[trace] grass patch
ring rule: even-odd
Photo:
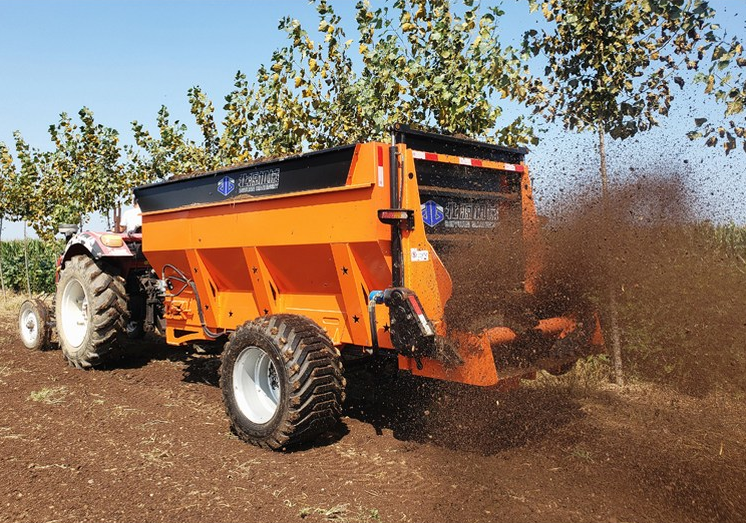
[[[9,291],[8,290],[4,296],[0,292],[0,316],[4,319],[18,316],[21,304],[27,299],[27,295]]]
[[[590,451],[582,447],[579,446],[574,448],[571,452],[573,456],[581,460],[586,461],[590,463],[594,463],[595,462],[592,455]]]
[[[605,354],[598,354],[579,359],[573,368],[566,373],[559,376],[554,376],[547,372],[541,372],[537,374],[536,386],[552,389],[560,389],[570,391],[575,391],[580,393],[598,389],[611,381],[612,370],[609,356]]]
[[[67,389],[64,385],[59,387],[49,388],[44,388],[37,391],[32,391],[28,398],[29,400],[48,404],[57,404],[62,403],[67,395]]]
[[[140,455],[145,461],[151,464],[161,467],[168,467],[173,466],[174,462],[169,460],[173,455],[167,450],[162,449],[158,448],[154,448],[153,450],[146,452],[141,452]]]
[[[381,521],[379,510],[362,507],[357,507],[356,511],[350,509],[349,504],[346,503],[337,505],[327,509],[315,507],[303,507],[299,512],[299,516],[303,519],[313,516],[318,516],[323,520],[332,521],[342,523],[372,523]]]
[[[12,371],[10,365],[2,365],[4,366],[0,366],[0,385],[6,385],[7,383],[5,379],[3,378],[6,378],[12,374]]]

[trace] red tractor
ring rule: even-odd
[[[76,368],[86,368],[100,364],[118,355],[123,348],[123,338],[141,338],[146,332],[163,331],[163,287],[142,252],[142,234],[138,232],[77,232],[77,226],[64,226],[59,229],[68,238],[64,253],[58,258],[55,277],[56,287],[53,311],[40,299],[26,300],[21,307],[19,317],[20,337],[25,346],[31,349],[42,349],[50,345],[53,328],[57,333],[60,347],[67,361]]]

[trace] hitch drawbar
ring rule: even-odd
[[[435,352],[435,330],[432,322],[428,319],[416,294],[409,289],[402,287],[385,289],[383,300],[385,305],[389,306],[390,326],[390,334],[393,345],[402,355],[414,358],[419,369],[421,365],[420,357],[432,357]]]

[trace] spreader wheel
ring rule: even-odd
[[[28,348],[34,350],[44,350],[49,348],[51,329],[49,322],[49,312],[47,307],[41,300],[35,299],[28,299],[23,302],[20,308],[19,315],[19,332],[22,343]]]
[[[296,315],[274,315],[247,322],[234,332],[225,346],[222,358],[220,383],[226,409],[233,430],[242,440],[264,448],[276,450],[310,440],[333,427],[340,417],[345,383],[339,352],[325,333],[309,318]]]

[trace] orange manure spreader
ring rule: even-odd
[[[163,329],[168,344],[223,343],[220,385],[233,429],[243,440],[274,450],[312,439],[335,424],[340,416],[345,386],[343,364],[390,357],[402,372],[479,386],[511,386],[543,369],[558,373],[569,368],[577,359],[600,350],[603,342],[594,312],[537,310],[532,297],[542,274],[540,231],[524,157],[527,151],[425,132],[399,125],[392,128],[391,141],[362,143],[152,184],[134,190],[143,214],[141,250],[152,268],[150,277],[162,283],[138,286],[161,290],[142,299],[146,311],[139,316]]]

